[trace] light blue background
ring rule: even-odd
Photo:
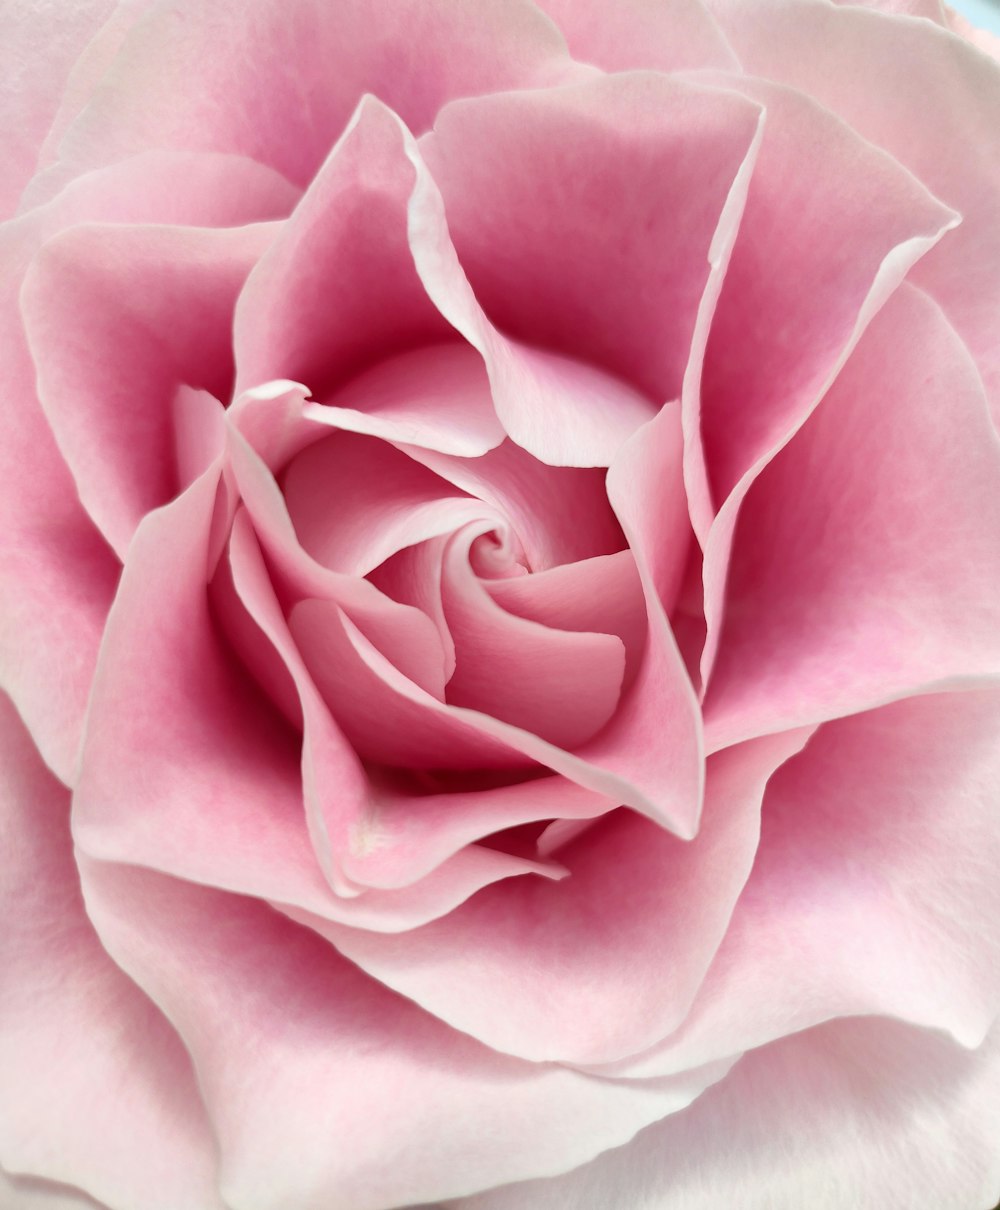
[[[971,22],[981,28],[1000,34],[1000,4],[995,0],[950,0],[951,6],[962,14]]]

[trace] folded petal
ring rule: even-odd
[[[644,68],[666,72],[704,68],[732,69],[739,65],[720,30],[701,0],[681,0],[667,8],[651,0],[630,0],[610,6],[598,0],[542,0],[541,6],[558,24],[574,57],[610,72]]]
[[[178,484],[171,403],[180,385],[204,389],[225,403],[231,395],[233,372],[231,334],[234,304],[248,272],[274,236],[271,224],[224,229],[153,226],[78,226],[45,245],[32,264],[21,295],[29,346],[37,368],[39,397],[86,509],[121,558],[142,516],[176,495]]]
[[[214,1143],[189,1062],[179,1039],[161,1014],[100,947],[81,898],[70,833],[69,794],[45,768],[9,700],[0,701],[1,770],[0,833],[6,858],[0,882],[0,905],[5,923],[0,944],[4,974],[0,996],[0,1060],[4,1073],[0,1112],[0,1158],[15,1190],[3,1204],[27,1208],[32,1190],[45,1207],[49,1181],[75,1186],[111,1206],[144,1205],[153,1210],[173,1210],[180,1205],[222,1210],[215,1188]],[[44,1178],[44,1182],[21,1184],[19,1176]]]
[[[606,465],[621,442],[679,390],[714,229],[727,192],[756,129],[759,107],[729,92],[704,88],[651,73],[626,73],[547,92],[499,95],[448,105],[420,148],[443,199],[451,239],[478,305],[448,275],[441,253],[433,259],[430,194],[415,198],[425,216],[414,246],[419,271],[442,311],[485,355],[498,415],[511,438],[544,461],[563,465]]]
[[[794,86],[811,95],[877,145],[885,148],[940,198],[962,215],[962,224],[915,269],[912,279],[936,298],[972,352],[983,373],[995,420],[1000,424],[1000,348],[996,339],[996,315],[1000,306],[1000,226],[995,219],[1000,200],[1000,130],[995,116],[1000,105],[1000,75],[994,63],[972,46],[934,23],[849,5],[839,7],[817,0],[790,5],[780,0],[769,0],[750,6],[736,0],[707,0],[747,71]]]
[[[697,839],[686,842],[627,810],[616,812],[560,847],[558,855],[570,876],[556,885],[529,878],[482,891],[445,918],[396,938],[317,925],[341,950],[371,974],[458,1029],[502,1051],[539,1062],[600,1063],[635,1052],[675,1029],[682,1022],[718,945],[753,859],[758,829],[758,809],[766,781],[777,766],[803,745],[808,733],[797,731],[721,754],[710,767],[705,817]]]
[[[763,1044],[839,1015],[883,1015],[945,1032],[969,1049],[979,1045],[1000,1010],[1000,898],[994,873],[999,845],[995,824],[995,806],[1000,778],[1000,754],[996,742],[1000,693],[995,689],[919,697],[824,725],[803,752],[778,772],[767,788],[758,856],[725,937],[686,1023],[658,1048],[608,1070],[615,1075],[658,1076]]]
[[[726,588],[727,608],[717,663],[704,705],[710,748],[754,734],[820,720],[885,702],[953,678],[992,675],[1000,669],[1000,442],[991,425],[980,379],[966,351],[937,307],[914,287],[903,285],[873,322],[816,413],[751,487],[739,516]]]
[[[56,115],[63,88],[74,64],[114,7],[113,0],[83,0],[69,8],[54,10],[36,0],[17,0],[6,7],[4,14],[4,35],[0,55],[0,121],[5,131],[4,170],[0,191],[0,219],[5,219],[15,211],[21,193],[34,173],[45,136]]]
[[[856,333],[917,259],[931,248],[958,219],[890,156],[866,142],[805,95],[774,84],[734,77],[719,77],[765,108],[764,130],[737,235],[711,325],[701,378],[701,426],[708,469],[717,508],[757,460],[770,456],[803,421],[825,389]],[[811,171],[799,172],[803,146],[810,148]]]
[[[153,148],[233,152],[271,166],[301,187],[309,182],[365,92],[379,97],[417,130],[427,129],[440,106],[451,97],[544,84],[572,67],[558,31],[526,0],[485,0],[472,9],[457,0],[408,0],[394,7],[392,22],[365,0],[345,0],[332,15],[324,0],[268,0],[256,7],[251,21],[238,0],[225,0],[208,8],[192,0],[178,4],[159,0],[129,32],[110,69],[62,141],[60,162],[36,182],[36,195],[51,197],[69,178],[110,161]]]
[[[466,527],[448,543],[443,562],[442,597],[444,616],[455,646],[456,665],[447,687],[448,702],[483,711],[539,735],[557,745],[573,749],[592,737],[611,717],[617,705],[625,668],[625,647],[619,635],[556,628],[510,614],[497,604],[470,564],[470,548],[484,532],[486,522]]]
[[[309,1210],[373,1210],[454,1196],[501,1182],[566,1169],[632,1136],[641,1125],[683,1107],[729,1068],[726,1063],[670,1081],[622,1084],[503,1057],[451,1029],[361,973],[319,938],[257,902],[199,888],[141,870],[88,862],[84,874],[88,906],[109,949],[173,1020],[192,1056],[219,1141],[223,1196],[232,1210]]]
[[[53,204],[4,226],[0,239],[3,290],[0,329],[0,396],[4,410],[4,439],[0,446],[0,503],[5,520],[0,537],[0,576],[5,586],[0,594],[0,678],[24,714],[48,763],[67,781],[71,780],[82,718],[100,636],[120,566],[80,504],[74,484],[37,399],[35,375],[19,313],[18,291],[31,257],[44,241],[69,225],[86,222],[239,224],[260,215],[261,198],[287,199],[292,191],[273,172],[233,157],[178,153],[144,155],[92,174],[69,186]]]
[[[631,1144],[555,1180],[514,1185],[453,1203],[458,1210],[569,1210],[616,1205],[627,1188],[629,1210],[715,1210],[724,1205],[745,1205],[748,1190],[765,1191],[767,1210],[798,1210],[805,1206],[848,1206],[862,1210],[931,1205],[947,1210],[994,1206],[1000,1196],[1000,1169],[995,1142],[1000,1125],[1000,1062],[996,1037],[971,1055],[936,1035],[887,1022],[864,1020],[830,1023],[746,1055],[726,1078],[685,1111],[648,1128]]]

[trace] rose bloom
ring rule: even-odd
[[[482,1210],[986,1210],[1000,1194],[1000,341],[1000,65],[934,0],[315,0],[10,0],[3,10],[4,215],[0,231],[2,826],[0,1205],[11,1210],[377,1210],[427,1204]]]

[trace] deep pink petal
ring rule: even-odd
[[[503,1057],[444,1025],[366,977],[316,936],[260,904],[125,867],[88,863],[84,875],[89,909],[114,957],[137,979],[175,1024],[191,1053],[220,1143],[223,1195],[238,1210],[311,1210],[371,1210],[458,1195],[495,1184],[573,1167],[608,1146],[623,1142],[645,1123],[681,1108],[729,1067],[726,1063],[670,1081],[626,1085]]]
[[[913,287],[903,285],[876,318],[812,419],[760,476],[746,498],[737,527],[726,589],[728,606],[715,672],[704,704],[710,748],[753,734],[833,717],[912,693],[929,683],[996,673],[1000,664],[1000,443],[990,423],[980,379],[966,352],[937,307]]]
[[[4,1074],[0,1104],[0,1157],[6,1171],[74,1185],[113,1206],[142,1205],[154,1210],[173,1210],[180,1205],[222,1209],[216,1194],[213,1139],[184,1048],[164,1018],[103,951],[85,912],[71,846],[69,793],[47,771],[9,701],[2,699],[0,707],[1,786],[0,831],[5,859],[0,884],[4,925],[0,946],[4,975],[0,988],[0,1061]],[[11,1207],[34,1205],[17,1185],[17,1200],[4,1200]]]
[[[581,1207],[613,1206],[627,1188],[629,1210],[711,1210],[744,1204],[749,1190],[766,1191],[767,1210],[788,1210],[824,1206],[869,1210],[924,1206],[950,1210],[993,1207],[1000,1196],[1000,1164],[995,1141],[1000,1130],[1000,1045],[995,1037],[979,1052],[969,1054],[936,1035],[876,1020],[830,1023],[745,1056],[728,1076],[689,1108],[645,1130],[634,1142],[555,1180],[519,1184],[459,1201],[455,1210],[577,1210]]]
[[[52,205],[6,225],[0,238],[3,319],[0,325],[0,398],[3,408],[4,441],[0,443],[0,509],[6,519],[0,535],[0,576],[4,577],[0,622],[1,678],[26,718],[47,761],[66,782],[71,779],[85,703],[100,637],[120,566],[80,506],[74,485],[36,398],[35,369],[29,355],[18,308],[18,291],[28,264],[40,244],[70,224],[91,222],[240,223],[259,214],[260,197],[289,197],[292,191],[270,171],[234,158],[178,153],[146,155],[89,176],[68,187]]]
[[[21,297],[29,344],[37,369],[39,398],[89,514],[122,558],[138,523],[147,512],[169,500],[183,484],[178,483],[171,404],[179,385],[201,388],[227,403],[232,389],[231,327],[235,300],[248,272],[273,237],[273,225],[261,224],[227,230],[155,226],[79,226],[45,245],[32,264]]]

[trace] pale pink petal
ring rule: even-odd
[[[527,0],[483,0],[472,8],[458,0],[406,0],[394,6],[391,22],[367,0],[343,0],[332,15],[327,0],[266,0],[255,7],[252,21],[239,0],[222,0],[207,8],[193,0],[172,3],[160,0],[129,31],[115,62],[63,139],[59,163],[36,182],[36,196],[51,197],[68,179],[86,170],[152,148],[234,152],[275,168],[298,185],[305,187],[343,130],[363,93],[377,95],[417,130],[428,129],[439,106],[452,97],[541,84],[564,77],[571,66],[559,31]]]
[[[385,360],[353,380],[322,403],[311,403],[303,410],[309,418],[344,430],[370,434],[396,443],[426,446],[448,454],[476,458],[500,443],[505,436],[494,411],[489,382],[481,356],[471,346],[458,342],[421,348]]]
[[[994,62],[961,39],[929,22],[815,0],[787,4],[782,0],[763,0],[750,6],[739,0],[707,0],[747,70],[800,88],[849,122],[859,133],[890,152],[940,198],[962,215],[962,225],[921,262],[912,279],[936,297],[973,353],[984,376],[995,419],[1000,424],[1000,343],[996,338],[996,317],[1000,304],[1000,226],[995,219],[1000,202],[1000,72]]]
[[[560,89],[455,102],[444,109],[420,148],[444,201],[451,239],[476,301],[440,249],[444,236],[434,232],[433,193],[427,184],[414,198],[414,255],[428,290],[458,329],[484,353],[499,417],[512,438],[544,461],[565,465],[607,465],[616,448],[667,399],[678,396],[696,311],[708,272],[708,254],[719,213],[756,127],[759,108],[730,92],[712,90],[649,73],[628,73]]]
[[[531,860],[476,846],[461,850],[458,843],[448,844],[454,829],[445,829],[436,846],[406,853],[401,877],[398,859],[387,866],[396,879],[380,879],[385,891],[364,891],[365,875],[384,871],[380,853],[406,835],[409,808],[418,815],[417,831],[430,823],[419,799],[390,804],[386,796],[365,783],[363,774],[321,699],[294,643],[267,578],[266,570],[244,513],[235,521],[231,555],[235,590],[260,630],[256,644],[274,648],[293,680],[303,721],[302,786],[295,801],[303,797],[314,851],[337,896],[314,894],[319,869],[305,870],[312,878],[292,877],[289,862],[281,872],[268,863],[268,889],[247,879],[245,868],[236,867],[237,883],[223,880],[218,854],[211,848],[202,849],[214,873],[200,880],[264,895],[286,910],[296,907],[361,928],[391,931],[412,928],[452,909],[482,887],[510,876],[537,873],[556,878],[564,872],[556,862]],[[477,839],[490,828],[473,829],[467,840]],[[189,874],[190,864],[168,871]],[[303,893],[310,893],[312,903],[304,902]],[[300,849],[304,837],[294,837]]]
[[[1000,1132],[1000,1041],[994,1036],[981,1052],[967,1053],[938,1036],[876,1019],[830,1023],[745,1056],[722,1082],[707,1091],[692,1107],[647,1129],[631,1143],[555,1180],[519,1184],[451,1203],[456,1210],[587,1210],[621,1205],[629,1210],[715,1210],[728,1206],[766,1205],[768,1210],[801,1210],[805,1207],[850,1207],[854,1210],[923,1207],[948,1210],[994,1207],[1000,1197],[1000,1157],[995,1143]]]
[[[783,443],[813,408],[855,335],[861,312],[868,318],[912,265],[958,220],[891,157],[865,142],[805,95],[761,81],[719,76],[765,108],[764,130],[744,210],[708,336],[701,381],[701,428],[710,479],[717,509],[749,469]],[[811,171],[801,172],[802,148],[809,147]]]
[[[506,1181],[561,1171],[631,1137],[639,1127],[685,1106],[730,1067],[727,1062],[668,1081],[629,1084],[595,1079],[554,1066],[531,1065],[497,1054],[456,1032],[362,974],[318,937],[262,905],[141,871],[89,862],[83,875],[89,908],[110,951],[166,1011],[192,1055],[220,1146],[223,1195],[229,1205],[245,1210],[379,1209],[454,1196]]]
[[[576,749],[608,722],[617,705],[625,668],[625,649],[621,638],[615,634],[562,630],[509,613],[497,604],[470,564],[470,547],[488,530],[488,522],[466,527],[448,542],[442,569],[442,600],[444,616],[455,646],[456,666],[445,690],[448,702],[481,711],[536,734],[561,747]]]
[[[255,531],[286,596],[293,601],[305,597],[331,601],[346,611],[376,648],[417,683],[439,693],[445,658],[435,623],[420,610],[391,600],[365,579],[328,569],[315,561],[300,545],[283,498],[268,463],[281,467],[289,456],[330,435],[327,427],[303,416],[304,388],[290,383],[276,383],[266,390],[248,392],[230,410],[229,468]]]
[[[574,57],[611,72],[645,68],[667,72],[703,68],[735,69],[738,64],[721,31],[701,0],[674,0],[668,7],[655,0],[621,0],[612,6],[599,0],[541,0],[541,6],[558,24]]]
[[[34,373],[18,311],[18,290],[30,259],[42,242],[73,222],[239,223],[259,214],[262,197],[277,203],[292,192],[271,171],[235,158],[171,153],[144,156],[91,175],[68,187],[52,205],[5,226],[0,238],[3,321],[0,325],[0,385],[4,438],[0,445],[0,509],[6,518],[0,534],[0,574],[4,584],[0,622],[0,678],[28,720],[47,762],[67,781],[71,779],[82,717],[98,644],[119,569],[117,561],[81,508],[75,487],[37,401]]]
[[[33,261],[20,296],[29,345],[36,364],[39,398],[87,511],[121,558],[142,516],[175,495],[179,487],[174,447],[172,401],[180,384],[202,389],[227,402],[232,389],[231,327],[235,300],[247,274],[273,237],[273,225],[259,224],[226,230],[156,226],[78,226],[45,245]]]
[[[0,45],[0,124],[4,131],[4,170],[0,186],[0,219],[5,219],[15,211],[21,193],[35,171],[42,145],[59,107],[62,90],[74,64],[114,7],[114,0],[80,0],[71,5],[54,7],[40,0],[12,0],[3,7],[4,32]]]
[[[9,700],[0,701],[1,770],[0,837],[5,857],[0,884],[4,924],[0,946],[4,975],[0,992],[0,1064],[4,1074],[0,1104],[0,1158],[7,1173],[34,1176],[73,1185],[114,1207],[140,1205],[154,1210],[176,1210],[177,1206],[222,1207],[215,1191],[214,1144],[184,1048],[164,1018],[103,951],[84,910],[72,848],[69,794],[46,769]],[[10,1208],[32,1205],[19,1199],[2,1203]]]
[[[99,857],[138,862],[263,895],[306,896],[314,908],[324,898],[324,881],[310,849],[302,803],[299,736],[255,690],[215,627],[208,600],[208,543],[218,477],[208,473],[170,507],[147,518],[133,543],[102,648],[89,713],[75,807],[76,834],[83,849]],[[350,798],[349,780],[340,776],[342,797]]]
[[[316,418],[399,440],[424,440],[455,453],[479,454],[501,441],[503,434],[492,405],[484,366],[475,350],[457,345],[398,356],[409,350],[456,340],[454,331],[428,297],[414,266],[408,243],[407,208],[416,173],[405,151],[404,131],[396,117],[375,98],[365,98],[277,240],[251,274],[238,305],[234,332],[238,391],[281,378],[301,381],[330,408],[314,408]],[[354,377],[371,365],[389,359],[392,364]]]
[[[764,798],[761,840],[753,870],[717,956],[689,1016],[677,1034],[646,1054],[610,1068],[608,1074],[650,1078],[752,1048],[836,1016],[878,1014],[949,1032],[962,1046],[978,1046],[1000,1010],[1000,891],[995,874],[999,848],[995,810],[1000,779],[1000,752],[995,741],[1000,695],[996,689],[919,697],[824,725],[805,750],[774,777]]]
[[[282,476],[285,501],[299,541],[311,556],[326,567],[346,575],[363,576],[403,548],[458,529],[471,522],[485,520],[493,526],[503,523],[502,515],[488,505],[455,490],[453,486],[387,442],[371,437],[344,432],[331,434],[298,454]]]
[[[395,780],[374,779],[368,812],[352,834],[351,850],[344,864],[353,879],[366,886],[390,889],[413,884],[467,846],[508,829],[552,819],[591,820],[616,807],[615,801],[554,774],[492,786],[486,778],[474,789],[465,789],[452,787],[440,773],[433,780],[401,775]]]
[[[54,1182],[39,1178],[13,1176],[0,1169],[0,1204],[10,1207],[14,1210],[108,1210],[105,1205],[94,1200],[81,1191],[61,1182]]]
[[[744,502],[734,539],[726,591],[728,606],[715,672],[705,701],[706,732],[711,749],[750,735],[833,717],[918,691],[927,684],[1000,672],[1000,448],[973,363],[938,308],[915,288],[904,284],[875,319],[825,399],[798,435],[760,475]]]
[[[509,440],[477,458],[458,458],[417,447],[408,448],[408,453],[455,486],[495,507],[508,519],[533,572],[621,550],[625,542],[604,488],[605,475],[601,469],[549,466]]]
[[[758,810],[765,783],[777,765],[802,746],[806,732],[769,738],[722,755],[711,766],[704,822],[696,840],[685,842],[629,811],[616,812],[560,848],[558,856],[571,875],[558,884],[527,878],[482,891],[448,916],[408,934],[392,937],[317,925],[345,953],[366,970],[455,1027],[504,1052],[541,1062],[598,1063],[636,1052],[681,1024],[719,943],[752,861],[758,835]]]
[[[508,613],[558,629],[573,631],[595,631],[619,636],[625,644],[627,661],[626,682],[631,680],[629,667],[639,659],[646,640],[647,616],[642,587],[632,552],[626,550],[610,555],[598,556],[527,575],[482,581],[490,596]]]
[[[254,271],[240,301],[235,332],[239,391],[279,378],[306,382],[314,395],[324,395],[379,358],[423,344],[440,343],[454,334],[428,298],[414,269],[407,242],[406,207],[415,172],[403,149],[403,130],[398,119],[378,100],[368,96],[359,106],[267,256]]]
[[[664,407],[656,418],[638,430],[619,451],[607,475],[607,491],[633,553],[645,597],[648,629],[645,652],[636,674],[609,726],[578,754],[598,765],[609,768],[646,791],[680,835],[690,838],[697,832],[704,781],[703,745],[700,716],[693,691],[668,622],[666,610],[673,605],[691,538],[682,479],[682,441],[679,408],[675,404]]]

